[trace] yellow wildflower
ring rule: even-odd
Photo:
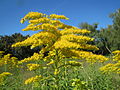
[[[63,29],[61,32],[62,35],[69,34],[84,34],[89,33],[91,32],[85,29],[72,28],[69,29]]]
[[[22,18],[20,22],[23,23],[26,21],[24,20],[37,19],[43,17],[45,14],[40,13],[36,12],[30,12],[23,18]]]
[[[4,51],[0,51],[0,56],[3,55]]]
[[[68,65],[69,64],[73,66],[81,66],[83,64],[81,62],[73,61],[68,61]]]
[[[49,17],[53,19],[64,19],[68,20],[68,18],[63,15],[61,15],[51,14]]]
[[[54,64],[56,62],[53,60],[46,65],[49,65]]]
[[[117,50],[112,53],[116,54],[113,56],[113,61],[112,59],[113,63],[109,63],[104,66],[103,66],[99,69],[105,73],[115,73],[120,74],[120,50]]]
[[[0,74],[0,85],[4,84],[4,81],[7,76],[12,75],[13,74],[8,72],[4,72]]]
[[[55,69],[54,74],[55,75],[59,74],[60,71],[57,69]]]
[[[41,75],[37,75],[37,76],[29,78],[25,81],[25,84],[30,84],[36,82],[38,82],[42,76]]]
[[[83,35],[91,32],[90,31],[85,29],[80,29],[76,27],[69,25],[67,25],[60,21],[60,19],[67,19],[65,20],[69,19],[63,15],[58,15],[54,14],[48,15],[36,12],[29,12],[21,21],[22,23],[27,20],[28,20],[29,24],[26,28],[23,29],[23,31],[27,31],[30,30],[35,31],[39,30],[39,32],[33,35],[25,40],[12,45],[12,47],[28,46],[32,49],[36,47],[41,46],[42,48],[39,53],[34,53],[33,56],[26,58],[18,62],[21,63],[28,62],[30,61],[43,60],[46,62],[50,62],[44,65],[48,65],[56,63],[57,66],[55,67],[60,67],[58,66],[63,65],[62,59],[65,58],[78,58],[91,63],[99,62],[103,62],[109,59],[101,55],[97,55],[92,53],[93,52],[81,51],[84,50],[100,50],[95,45],[91,45],[87,43],[90,41],[93,41],[94,39]],[[40,66],[38,65],[34,65],[28,64],[29,70],[35,70],[33,69]],[[76,61],[69,61],[69,64],[74,65],[81,65],[81,63]],[[57,75],[60,71],[57,69],[55,69],[54,74],[55,75]],[[43,55],[47,53],[47,55]]]
[[[32,64],[27,64],[28,70],[30,70],[30,71],[38,69],[40,66],[39,64],[34,64],[30,63]]]
[[[0,74],[0,78],[2,76],[3,77],[4,76],[11,75],[13,74],[8,72],[4,72]]]
[[[36,19],[34,20],[30,20],[29,23],[33,23],[37,24],[42,23],[47,23],[51,20],[45,17],[42,18]]]
[[[34,53],[33,56],[26,58],[18,62],[19,64],[32,61],[37,61],[42,59],[43,55],[44,54]]]

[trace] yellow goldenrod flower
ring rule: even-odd
[[[45,17],[37,19],[34,20],[30,20],[29,23],[39,24],[40,23],[47,23],[51,20],[48,18]]]
[[[54,74],[55,75],[59,74],[60,71],[57,69],[55,69]]]
[[[53,60],[46,65],[49,65],[54,64],[56,62]]]
[[[35,12],[30,12],[23,18],[22,18],[20,22],[23,23],[24,23],[24,21],[32,19],[37,19],[42,17],[46,14]]]
[[[4,51],[0,51],[0,55],[4,53]]]
[[[111,52],[115,54],[120,54],[120,50],[116,50],[116,51]]]
[[[6,54],[8,55],[4,55],[4,56],[0,58],[0,66],[2,66],[6,64],[7,66],[8,64],[8,68],[12,68],[17,66],[18,60],[16,57],[11,57],[11,54]]]
[[[72,28],[69,29],[63,29],[61,32],[62,35],[69,34],[84,34],[89,33],[91,32],[85,29]]]
[[[104,66],[103,66],[99,69],[105,73],[115,73],[120,74],[120,50],[117,50],[112,53],[116,54],[113,56],[113,63],[109,63]]]
[[[53,19],[64,19],[68,20],[68,18],[63,15],[61,15],[51,14],[49,17]]]
[[[0,85],[3,85],[4,83],[5,78],[10,75],[11,75],[13,74],[8,72],[4,72],[0,74]]]
[[[2,76],[12,75],[13,74],[8,72],[4,72],[0,74],[0,78]]]
[[[20,64],[26,62],[35,62],[41,60],[43,60],[45,63],[44,67],[50,67],[48,66],[55,63],[56,67],[54,73],[54,75],[56,75],[61,71],[57,69],[56,68],[64,64],[62,60],[65,58],[70,58],[81,59],[90,63],[103,62],[108,60],[109,59],[101,55],[97,55],[92,53],[93,52],[81,51],[84,50],[100,50],[95,45],[91,45],[87,43],[94,40],[94,39],[84,35],[91,32],[90,31],[85,29],[80,29],[76,27],[69,25],[64,24],[60,19],[67,19],[65,20],[69,19],[63,15],[58,15],[54,14],[48,15],[41,13],[35,12],[31,12],[21,19],[21,23],[23,23],[27,20],[29,23],[27,27],[23,29],[23,31],[27,31],[31,30],[34,31],[38,31],[39,29],[39,32],[35,34],[23,41],[13,44],[12,47],[28,46],[32,49],[40,46],[42,49],[38,52],[40,53],[34,53],[33,56],[26,58],[18,62]],[[38,68],[40,66],[36,64],[29,64],[27,65],[29,69],[30,70],[34,70]],[[69,61],[69,64],[74,65],[80,66],[81,64],[80,62],[74,61]],[[43,55],[46,54],[47,52],[47,55]]]
[[[27,64],[28,70],[30,70],[30,71],[38,69],[40,66],[39,64],[34,64],[30,63],[32,64]]]
[[[29,78],[25,81],[25,84],[30,84],[36,82],[38,82],[42,76],[41,75],[37,75],[37,76]]]
[[[34,52],[33,56],[26,58],[18,62],[19,64],[32,61],[37,61],[42,59],[43,58],[43,54],[35,53]]]
[[[69,64],[73,66],[81,66],[83,64],[81,62],[73,61],[68,61],[68,65]]]

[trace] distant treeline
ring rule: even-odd
[[[112,51],[116,50],[120,50],[120,9],[117,10],[117,11],[109,15],[110,18],[112,19],[113,23],[112,25],[108,25],[107,28],[102,28],[99,30],[97,30],[98,24],[99,23],[95,23],[91,25],[86,22],[79,24],[79,27],[82,29],[87,29],[91,31],[91,32],[88,36],[95,38],[96,39],[92,42],[91,43],[97,46],[98,48],[99,46],[99,50],[94,52],[97,54],[101,54],[106,55],[111,54]]]

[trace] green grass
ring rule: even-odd
[[[13,73],[13,76],[8,77],[5,81],[5,84],[1,86],[0,85],[0,90],[119,90],[120,86],[120,76],[116,74],[103,74],[100,70],[99,72],[99,67],[103,66],[101,65],[103,64],[98,63],[91,65],[90,65],[86,63],[83,66],[83,68],[79,66],[78,68],[77,66],[69,67],[69,66],[61,69],[60,73],[57,78],[57,85],[59,86],[56,86],[56,76],[52,76],[50,69],[46,72],[46,70],[41,71],[37,70],[36,72],[32,71],[28,71],[25,69],[18,69],[14,68],[13,70],[7,70]],[[51,73],[51,77],[40,81],[41,82],[37,82],[33,85],[25,85],[24,82],[27,78],[34,76],[36,73],[40,73],[45,76],[50,75]],[[4,68],[0,68],[2,74],[2,72]],[[74,84],[76,85],[73,85]]]

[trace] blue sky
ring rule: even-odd
[[[90,24],[97,23],[95,22],[99,23],[99,29],[102,27],[107,27],[108,24],[112,24],[112,19],[111,19],[108,17],[110,13],[115,12],[119,7],[120,9],[120,0],[0,0],[0,35],[10,35],[14,33],[20,33],[24,35],[30,34],[31,35],[36,32],[32,31],[22,31],[20,30],[26,27],[26,25],[22,24],[19,22],[22,17],[24,17],[24,15],[31,11],[36,12],[41,12],[47,14],[54,14],[52,13],[58,14],[62,14],[70,18],[67,22],[66,20],[65,23],[69,25],[78,26],[79,23],[83,22],[87,22]]]

